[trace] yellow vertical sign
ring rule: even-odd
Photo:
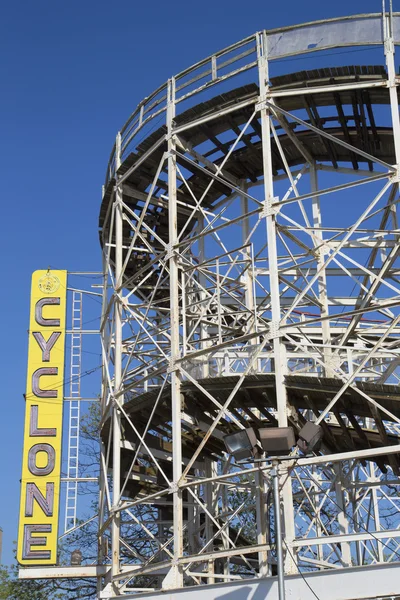
[[[19,563],[23,565],[34,565],[57,564],[58,517],[60,493],[62,426],[66,311],[66,271],[37,271],[32,274],[26,401],[20,513],[17,556]]]

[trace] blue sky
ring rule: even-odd
[[[98,212],[105,169],[116,132],[140,100],[173,74],[218,50],[258,30],[325,18],[364,12],[379,12],[380,0],[338,0],[333,4],[318,0],[246,3],[236,0],[198,3],[181,1],[159,2],[87,0],[80,1],[16,0],[3,3],[0,26],[1,130],[0,136],[2,216],[2,233],[1,238],[4,276],[1,314],[3,385],[0,435],[2,490],[0,497],[0,526],[4,529],[3,562],[8,563],[12,558],[12,541],[16,539],[21,463],[26,366],[30,276],[32,270],[49,267],[72,270],[99,270],[101,263],[97,229]],[[348,62],[353,65],[358,59],[353,57]]]

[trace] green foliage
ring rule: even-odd
[[[94,580],[76,579],[63,579],[65,580],[54,579],[18,580],[18,567],[15,565],[11,567],[0,565],[0,600],[76,600],[85,598],[87,600],[95,597],[96,585]]]
[[[50,580],[18,580],[18,570],[17,566],[7,567],[0,565],[0,600],[61,600],[64,596],[56,589],[54,581]]]
[[[0,600],[4,600],[10,597],[11,592],[12,582],[10,581],[10,577],[8,569],[6,567],[0,566]]]

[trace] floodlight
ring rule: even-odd
[[[241,459],[254,457],[257,453],[257,449],[258,441],[253,428],[246,428],[248,429],[241,430],[235,433],[224,436],[224,442],[229,453],[233,455],[236,460],[241,460]]]
[[[262,447],[265,453],[270,456],[276,456],[288,454],[293,446],[295,445],[295,436],[292,427],[271,427],[259,429],[259,434]]]
[[[314,423],[310,421],[308,421],[299,432],[298,447],[305,454],[318,449],[323,436],[323,431],[321,426]]]

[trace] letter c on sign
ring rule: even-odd
[[[49,444],[34,444],[30,449],[28,455],[28,468],[30,472],[34,475],[39,476],[46,476],[50,474],[53,470],[55,466],[55,449]],[[39,452],[45,452],[47,455],[47,465],[43,467],[38,467],[36,463],[36,457]]]
[[[33,393],[36,397],[45,398],[57,398],[57,390],[52,390],[48,389],[44,390],[40,388],[40,377],[45,376],[58,376],[58,367],[44,367],[38,369],[33,373],[32,378],[32,389]]]
[[[42,312],[43,306],[50,305],[60,305],[60,297],[51,297],[49,298],[43,298],[38,301],[35,306],[35,319],[38,324],[42,326],[53,327],[60,327],[60,319],[56,318],[57,319],[50,319],[42,317]]]

